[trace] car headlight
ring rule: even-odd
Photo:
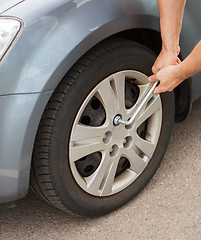
[[[20,31],[22,24],[20,20],[13,18],[0,18],[0,60],[2,59],[12,44],[16,37]]]

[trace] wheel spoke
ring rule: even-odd
[[[147,140],[142,139],[137,133],[133,136],[133,141],[136,146],[147,156],[150,158],[151,158],[155,149],[155,144],[154,144],[151,142]]]
[[[85,179],[87,183],[87,186],[88,190],[92,193],[100,196],[104,190],[105,188],[105,191],[109,189],[112,189],[112,182],[114,178],[113,176],[113,172],[115,172],[115,168],[117,168],[116,163],[113,167],[113,164],[109,161],[111,160],[109,156],[104,153],[100,164],[97,170],[90,176],[86,178]],[[103,191],[102,188],[102,184],[103,186]]]
[[[121,112],[121,114],[123,110],[124,112],[126,108],[125,107],[125,73],[121,72],[117,73],[113,75],[114,81],[114,86],[117,99],[118,103],[119,109]]]
[[[97,92],[97,96],[98,98],[101,102],[106,112],[106,121],[109,120],[113,122],[114,115],[115,116],[118,112],[118,101],[109,80],[106,80],[105,82],[100,85]]]
[[[88,125],[77,124],[74,128],[72,132],[71,139],[71,141],[76,142],[82,140],[87,140],[92,142],[97,138],[103,138],[105,133],[107,132],[107,126],[105,124],[99,127],[87,126]]]
[[[102,151],[104,150],[103,141],[102,143],[102,138],[95,138],[97,139],[93,139],[93,143],[92,141],[80,141],[76,143],[71,143],[69,150],[70,150],[70,161],[73,162],[74,162],[86,156],[96,152]]]
[[[139,116],[135,123],[136,127],[137,128],[150,117],[161,108],[161,102],[159,94],[158,96],[154,97],[153,98],[153,99],[147,106],[143,112],[141,112],[140,116],[138,115]]]
[[[101,195],[106,195],[111,193],[112,191],[112,189],[115,177],[116,174],[119,161],[119,156],[117,156],[116,159],[113,159],[112,162],[111,166],[109,167],[107,172],[104,177],[104,180],[102,182],[102,191]]]
[[[130,170],[131,170],[138,174],[142,172],[146,166],[147,165],[139,155],[138,157],[138,154],[131,148],[126,150],[125,150],[123,154],[125,158],[126,157],[129,161],[131,166],[130,165]]]

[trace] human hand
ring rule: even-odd
[[[175,65],[180,63],[180,58],[179,60],[178,56],[180,52],[180,48],[178,45],[177,51],[176,53],[168,51],[164,49],[162,49],[154,64],[152,68],[152,72],[155,74],[160,70],[165,67],[169,65]]]
[[[182,82],[185,78],[183,75],[182,71],[181,64],[177,64],[179,65],[170,65],[159,70],[156,74],[149,77],[149,81],[152,83],[156,82],[154,81],[159,81],[160,83],[155,89],[153,93],[154,94],[158,94],[162,92],[171,91]]]

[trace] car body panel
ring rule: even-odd
[[[17,199],[23,197],[26,193],[28,189],[29,183],[29,177],[31,157],[31,153],[33,149],[33,143],[35,139],[35,133],[39,123],[39,119],[35,117],[40,115],[44,108],[42,102],[47,102],[49,98],[52,93],[50,92],[40,94],[26,94],[12,95],[4,96],[0,97],[0,105],[1,109],[0,122],[0,151],[1,155],[0,164],[0,203],[5,202],[9,202]]]
[[[10,9],[15,6],[23,2],[24,1],[26,0],[8,0],[10,1],[6,0],[1,0],[0,7],[0,14],[8,10],[9,9]]]
[[[117,33],[130,29],[141,28],[145,28],[159,31],[159,15],[157,1],[139,0],[68,0],[46,0],[42,1],[38,0],[26,0],[5,12],[1,16],[11,16],[20,18],[23,22],[24,26],[18,38],[6,55],[0,65],[0,107],[1,111],[0,120],[0,151],[1,155],[0,164],[0,202],[7,202],[15,200],[25,195],[28,189],[30,166],[35,137],[42,114],[49,99],[53,91],[66,73],[80,57],[90,49],[101,41]],[[194,24],[191,12],[195,10],[188,6],[185,13],[186,17],[181,36],[181,40],[182,56],[186,56],[190,52],[194,45],[199,39],[200,34],[196,33],[196,25],[189,29],[189,21]],[[200,76],[198,73],[193,79],[193,100],[197,99],[200,95],[201,91],[201,84],[198,83]],[[192,37],[186,40],[187,35]]]
[[[93,46],[102,40],[114,34],[130,28],[139,28],[147,27],[147,23],[149,28],[156,28],[160,27],[155,18],[158,13],[157,8],[157,4],[152,4],[153,14],[146,18],[149,6],[143,6],[143,2],[126,0],[122,5],[121,1],[110,1],[106,0],[102,1],[95,0],[91,1],[45,1],[46,5],[41,8],[41,3],[36,4],[38,0],[34,2],[33,11],[35,14],[32,19],[30,15],[25,15],[30,7],[27,1],[12,9],[5,13],[5,15],[16,16],[22,19],[25,27],[21,34],[20,39],[13,50],[4,60],[1,66],[0,74],[7,84],[0,83],[0,95],[11,94],[40,92],[52,90],[56,87],[62,78],[74,63]],[[6,69],[9,65],[14,71],[8,76]],[[90,15],[90,21],[86,18]],[[24,51],[24,49],[29,49],[29,51]],[[13,83],[14,78],[17,80]]]

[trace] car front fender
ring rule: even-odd
[[[1,64],[0,71],[1,76],[4,80],[0,82],[0,95],[26,93],[34,93],[50,91],[54,90],[63,77],[76,61],[91,48],[101,41],[115,34],[125,30],[137,28],[145,28],[159,30],[159,16],[158,12],[157,1],[145,1],[139,0],[133,1],[127,0],[123,1],[117,0],[96,0],[52,1],[42,1],[36,0],[31,5],[30,1],[26,1],[4,13],[4,16],[14,16],[20,18],[24,23],[24,28],[20,36]]]

